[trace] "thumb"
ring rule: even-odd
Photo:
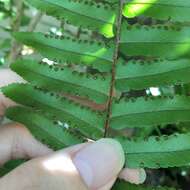
[[[124,164],[124,153],[122,148],[120,144],[116,141],[112,139],[102,139],[98,141],[89,145],[77,152],[73,159],[73,161],[81,176],[88,187],[90,189],[110,189],[110,188],[116,179]]]
[[[117,178],[118,177],[132,183],[139,184],[144,182],[146,178],[146,172],[142,169],[133,169],[125,168],[122,170],[125,160],[124,152],[120,143],[113,139],[105,138],[107,139],[102,139],[84,147],[75,153],[73,160],[74,163],[85,183],[89,189],[104,190],[110,190]]]

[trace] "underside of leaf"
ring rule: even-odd
[[[151,17],[156,19],[165,20],[169,20],[175,22],[188,22],[189,20],[190,5],[190,1],[188,0],[140,0],[126,0],[126,5],[124,6],[123,15],[127,17],[128,18],[133,18],[139,16],[144,16]]]
[[[60,67],[57,65],[49,65],[45,63],[29,60],[19,60],[11,65],[11,69],[16,72],[26,80],[35,85],[42,87],[42,88],[54,91],[58,93],[68,93],[72,95],[80,96],[94,101],[97,103],[104,103],[107,101],[109,89],[110,81],[110,77],[102,75],[92,75],[75,71],[68,67]]]
[[[60,63],[66,63],[83,64],[88,66],[92,66],[103,71],[110,71],[112,62],[113,52],[113,48],[111,47],[107,47],[105,44],[96,42],[97,41],[92,41],[76,39],[71,39],[70,37],[58,36],[45,35],[41,33],[19,32],[20,33],[15,33],[13,34],[16,39],[25,44],[29,46],[31,46],[41,53],[44,57],[54,60]]]
[[[190,49],[190,27],[183,27],[171,25],[154,25],[150,26],[135,24],[137,25],[128,25],[125,21],[122,26],[121,38],[120,45],[120,50],[124,55],[131,56],[148,56],[170,58],[189,57],[190,55],[189,51]]]
[[[72,0],[63,0],[65,1],[59,0],[27,0],[27,2],[38,9],[39,9],[45,12],[50,15],[54,16],[60,19],[67,20],[73,24],[78,25],[76,26],[81,26],[92,29],[98,31],[104,35],[109,38],[114,36],[114,32],[113,29],[115,24],[117,9],[117,4],[112,5],[101,2],[97,3],[96,1],[90,0],[87,1],[83,0],[76,0],[78,1]]]
[[[21,123],[27,127],[29,129],[36,139],[47,145],[52,149],[55,150],[59,150],[64,148],[70,146],[77,144],[82,143],[84,139],[83,139],[72,132],[72,128],[66,128],[65,125],[67,124],[57,121],[59,120],[54,119],[54,120],[44,116],[43,114],[32,109],[24,107],[13,107],[8,109],[6,113],[8,118],[17,122]]]
[[[64,122],[73,127],[80,130],[83,134],[92,138],[97,138],[102,136],[104,120],[104,113],[94,111],[89,108],[81,106],[66,98],[51,92],[37,88],[27,84],[13,84],[3,88],[2,90],[5,95],[13,100],[18,103],[27,106],[32,107],[38,110],[40,110],[44,113],[48,114],[52,118]]]
[[[127,156],[126,157],[126,166],[132,168],[163,168],[174,167],[189,166],[190,162],[190,134],[188,133],[186,134],[175,134],[170,136],[152,137],[149,138],[144,140],[142,138],[130,140],[123,138],[118,138],[119,141],[122,145]]]
[[[173,60],[174,61],[163,59],[154,59],[152,60],[133,60],[126,62],[122,61],[124,62],[118,64],[116,70],[116,88],[121,91],[137,90],[141,89],[145,89],[151,87],[156,87],[174,85],[178,85],[188,83],[190,82],[190,61],[189,59],[185,59]]]
[[[130,128],[137,127],[141,128],[144,127],[155,126],[163,124],[174,124],[180,122],[190,121],[190,97],[175,95],[177,96],[171,97],[155,97],[149,98],[143,97],[135,99],[128,99],[122,100],[118,102],[113,103],[111,121],[111,127],[115,129]]]

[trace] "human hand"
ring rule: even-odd
[[[77,189],[82,190],[90,189],[95,190],[110,190],[118,175],[121,178],[136,184],[142,183],[145,179],[145,174],[144,170],[128,169],[121,170],[124,164],[124,154],[120,144],[116,141],[109,139],[102,139],[93,143],[87,143],[78,145],[56,152],[54,152],[47,147],[36,140],[24,126],[15,123],[4,126],[0,129],[0,165],[3,165],[7,161],[11,159],[22,158],[35,158],[17,168],[5,176],[0,181],[0,189],[5,190],[20,190],[24,189],[33,190],[57,190],[62,189],[69,190],[73,190]],[[2,75],[0,70],[0,86],[16,81],[20,81],[22,80],[13,73],[14,77],[9,77],[12,72],[5,69],[6,75]],[[0,104],[0,113],[4,114],[4,110],[7,106],[15,104],[1,95]],[[2,82],[2,76],[4,77]]]

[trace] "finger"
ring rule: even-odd
[[[146,179],[146,173],[144,169],[132,169],[126,168],[122,170],[119,176],[119,178],[129,182],[132,183],[136,184],[140,184],[144,183],[144,182]]]
[[[80,151],[81,148],[85,147],[85,144],[80,144],[82,145],[75,146],[69,149],[56,152],[49,155],[34,159],[27,162],[18,167],[5,176],[0,180],[0,189],[12,189],[16,190],[25,189],[29,189],[52,190],[54,189],[59,190],[64,190],[62,189],[69,190],[88,190],[87,186],[86,186],[81,177],[75,165],[74,164],[70,155],[68,152],[74,153],[76,151]]]
[[[116,177],[113,178],[113,179],[104,186],[98,189],[99,190],[110,190],[114,184],[116,180]]]
[[[17,125],[13,125],[12,129],[13,137],[13,143],[12,148],[13,146],[12,155],[14,157],[19,158],[25,157],[32,158],[42,156],[53,152],[52,150],[45,145],[40,142],[34,138],[34,137],[27,128],[20,124],[15,124]]]
[[[5,112],[6,108],[16,105],[16,103],[15,103],[11,100],[8,98],[6,98],[0,91],[0,117],[4,117],[3,116]]]
[[[0,69],[0,87],[5,86],[12,83],[17,82],[24,82],[24,80],[18,75],[14,72],[9,69]]]
[[[119,176],[120,179],[124,179],[125,181],[135,184],[140,184],[144,182],[146,178],[146,174],[144,170],[142,169],[130,169],[127,168],[123,169]],[[113,180],[112,180],[107,184],[103,187],[97,190],[110,190],[114,183],[115,183],[116,179],[115,177]]]
[[[31,185],[31,181],[34,186],[40,189],[44,189],[48,190],[53,189],[60,190],[64,189],[75,190],[88,190],[86,189],[95,190],[107,190],[111,187],[114,182],[116,177],[120,171],[123,166],[124,162],[124,154],[120,144],[117,141],[109,139],[102,139],[94,143],[88,144],[82,144],[65,150],[59,151],[55,153],[40,158],[34,159],[22,165],[4,177],[0,182],[3,181],[3,187],[7,187],[7,184],[10,185],[10,189],[13,188],[12,183],[8,183],[8,181],[12,180],[16,183],[22,179],[24,178],[18,186],[14,185],[15,190],[19,189],[23,187],[27,187]],[[86,177],[85,175],[89,175],[91,177]]]
[[[28,129],[21,125],[20,124],[12,123],[13,124],[8,124],[1,127],[0,130],[0,153],[1,151],[0,158],[0,165],[1,165],[8,161],[12,159],[27,158],[32,158],[37,157],[48,154],[52,152],[52,150],[35,139],[31,134]]]
[[[15,73],[9,69],[1,69],[0,72],[0,88],[9,84],[16,82],[24,82],[24,80]],[[6,108],[16,104],[14,102],[7,98],[0,92],[0,116],[3,116],[4,112]]]
[[[78,152],[87,146],[91,144],[92,143],[88,142],[86,143],[78,144],[71,147],[66,148],[62,150],[60,150],[60,152],[64,151],[64,153],[66,153],[70,155],[72,158],[76,153],[77,155],[77,151]]]
[[[124,164],[124,153],[122,148],[120,144],[116,141],[112,139],[102,139],[98,141],[87,146],[76,154],[73,159],[73,161],[79,172],[84,181],[87,185],[89,189],[98,189],[103,187],[107,184],[118,175]]]

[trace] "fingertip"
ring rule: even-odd
[[[147,175],[146,177],[146,173],[144,169],[140,169],[140,175],[139,180],[139,184],[141,184],[145,182]]]
[[[100,140],[96,142],[91,144],[80,151],[76,154],[73,160],[75,165],[84,181],[87,185],[88,187],[92,189],[96,189],[101,187],[107,184],[112,179],[118,175],[124,164],[125,159],[124,158],[124,152],[119,142],[115,140],[107,138],[105,139],[100,139]]]
[[[131,183],[136,184],[141,184],[145,182],[146,178],[146,173],[144,169],[133,169],[125,168],[125,170],[124,168],[120,174],[119,173],[119,178]]]
[[[12,159],[25,158],[33,158],[49,154],[50,153],[52,153],[52,150],[33,137],[33,136],[30,132],[24,125],[17,123],[10,123],[5,125],[4,125],[1,130],[1,133],[7,134],[12,137],[10,138],[9,136],[9,144],[11,144],[11,148],[10,153],[12,157]]]
[[[121,170],[123,168],[125,161],[125,154],[123,149],[121,145],[117,140],[110,138],[106,138],[99,141],[108,145],[108,147],[112,147],[114,150],[116,155],[117,155],[119,162],[119,167],[117,167]]]

